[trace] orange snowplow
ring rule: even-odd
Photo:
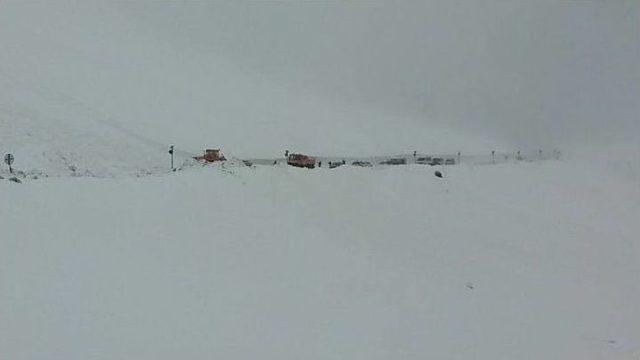
[[[211,163],[219,161],[226,161],[226,159],[222,153],[221,154],[220,149],[206,149],[204,153],[204,155],[200,156],[194,157],[195,160],[206,163]]]
[[[301,154],[289,154],[287,158],[287,164],[292,166],[299,167],[307,168],[311,169],[315,168],[316,160],[316,159],[310,156],[305,155]]]

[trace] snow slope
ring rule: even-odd
[[[0,77],[0,153],[14,153],[16,159],[15,168],[30,175],[64,176],[96,176],[100,177],[144,174],[162,168],[167,169],[168,160],[165,146],[141,139],[106,116],[87,106],[63,95],[39,88],[38,84],[21,83],[13,77]]]
[[[358,359],[637,359],[640,349],[640,257],[639,236],[640,193],[637,182],[573,162],[556,162],[447,167],[444,180],[434,177],[431,168],[417,166],[365,169],[346,167],[311,171],[286,167],[227,168],[209,167],[168,175],[135,179],[51,178],[20,185],[0,181],[0,348],[7,359]]]

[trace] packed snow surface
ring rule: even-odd
[[[606,172],[588,163],[553,161],[482,166],[464,165],[440,168],[445,178],[436,178],[431,167],[413,165],[383,168],[300,169],[284,166],[195,168],[162,176],[110,178],[50,178],[18,184],[0,180],[0,351],[6,359],[389,359],[636,359],[640,350],[640,246],[640,193],[636,178]]]

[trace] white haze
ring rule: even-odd
[[[0,75],[4,80],[14,75],[10,88],[25,86],[24,97],[39,97],[35,90],[71,97],[135,132],[163,143],[175,143],[193,152],[215,144],[241,155],[272,155],[288,148],[327,154],[366,154],[417,149],[427,151],[487,151],[491,148],[530,149],[557,147],[567,149],[639,140],[640,80],[639,2],[635,1],[595,2],[505,2],[393,1],[339,2],[8,2],[0,2]]]

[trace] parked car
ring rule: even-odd
[[[385,165],[402,165],[406,164],[406,159],[404,158],[393,158],[391,159],[390,159],[380,162],[380,164]]]
[[[420,157],[416,159],[416,164],[420,164],[425,165],[429,164],[429,162],[433,159],[429,156],[427,157]]]
[[[366,167],[371,167],[373,166],[372,163],[365,161],[355,161],[351,163],[353,166]]]
[[[444,159],[442,158],[432,158],[430,162],[428,164],[431,166],[439,165],[443,165],[444,161]]]
[[[455,159],[453,158],[446,158],[444,164],[447,165],[455,165],[456,163]]]
[[[342,162],[330,162],[329,165],[330,169],[336,168],[341,166],[345,164]]]

